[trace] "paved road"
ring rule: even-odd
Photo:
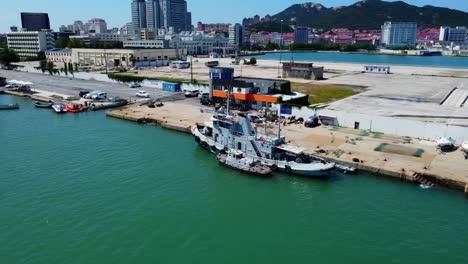
[[[12,71],[0,70],[0,76],[8,79],[6,80],[16,80],[25,81],[33,83],[32,89],[41,90],[71,96],[78,96],[79,91],[88,91],[99,90],[108,93],[108,97],[114,97],[116,96],[127,99],[136,99],[135,94],[138,90],[145,90],[150,94],[152,99],[163,100],[173,100],[182,99],[183,95],[179,93],[166,92],[156,88],[146,88],[148,87],[132,89],[124,84],[93,81],[83,80],[57,76],[52,76],[48,74],[43,74]]]

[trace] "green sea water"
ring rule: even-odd
[[[261,179],[243,175],[220,166],[211,155],[196,145],[192,137],[152,126],[145,126],[106,117],[103,112],[58,115],[49,110],[33,109],[31,100],[0,95],[0,103],[18,102],[22,106],[19,111],[0,111],[0,263],[68,263],[291,263],[468,263],[468,201],[462,193],[443,189],[422,190],[418,186],[387,178],[363,174],[351,175],[336,174],[329,180],[315,180],[278,174],[272,179]]]

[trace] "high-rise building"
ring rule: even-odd
[[[294,37],[294,43],[297,44],[307,44],[309,39],[309,32],[308,28],[304,27],[297,27],[295,28]]]
[[[414,46],[416,45],[417,28],[417,24],[413,22],[386,22],[382,27],[381,44],[384,46],[391,47]]]
[[[73,31],[78,34],[87,33],[86,31],[85,33],[85,27],[83,22],[79,20],[78,20],[73,23]]]
[[[92,33],[107,33],[107,24],[105,20],[100,18],[94,18],[90,20],[89,20],[87,24],[88,31]]]
[[[50,24],[49,17],[47,13],[21,13],[22,28],[27,30],[25,31],[33,31],[50,30]]]
[[[239,47],[243,42],[243,28],[240,24],[236,23],[237,24],[231,25],[229,27],[229,44]]]
[[[439,41],[448,42],[452,42],[458,44],[462,44],[466,42],[467,41],[468,33],[468,29],[464,27],[458,27],[454,28],[448,27],[441,27]]]
[[[126,23],[120,30],[120,35],[130,36],[133,32],[132,26],[133,28],[133,23],[131,22],[128,23]]]
[[[191,12],[187,12],[186,17],[186,31],[191,31],[193,30],[192,21],[192,14]]]
[[[24,31],[22,32],[11,32],[7,34],[8,48],[13,50],[22,58],[36,58],[39,52],[54,48],[55,44],[54,36],[52,32],[48,31]]]
[[[174,32],[179,33],[179,32],[188,30],[187,21],[187,2],[184,0],[167,0],[170,4],[170,20],[169,18],[170,23],[169,27],[173,27],[174,31]]]
[[[132,5],[132,18],[134,37],[144,28],[153,29],[160,29],[162,28],[168,30],[172,28],[174,32],[178,33],[182,31],[188,31],[192,30],[192,17],[190,12],[187,12],[187,4],[186,0],[133,0]]]
[[[146,8],[146,4],[147,4],[145,0],[133,0],[131,4],[132,14],[132,36],[135,38],[139,39],[141,29],[145,28],[147,27]]]
[[[150,29],[156,29],[163,28],[164,26],[164,15],[163,11],[164,7],[163,5],[165,1],[157,0],[148,0],[147,3],[146,8],[147,28]]]

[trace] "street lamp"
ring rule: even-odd
[[[283,33],[283,20],[280,20],[281,23],[280,28],[280,52],[279,50],[280,54],[280,60],[278,66],[278,78],[280,78],[280,68],[282,61],[282,51],[283,35],[282,37]]]
[[[282,55],[281,51],[282,53],[283,41],[283,20],[279,21],[281,22],[280,31],[280,63],[282,60]]]

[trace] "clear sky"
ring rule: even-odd
[[[66,25],[71,24],[76,20],[81,20],[86,21],[94,17],[104,18],[108,23],[109,27],[120,27],[130,20],[130,4],[131,0],[1,0],[0,7],[1,12],[0,19],[0,32],[7,32],[12,24],[21,27],[20,12],[45,12],[49,13],[52,28],[57,30],[60,25],[64,24]],[[302,3],[308,1],[288,0],[187,0],[193,19],[193,25],[198,21],[202,21],[207,23],[214,22],[224,22],[228,23],[239,22],[245,17],[257,14],[263,16],[267,14],[275,14],[296,3]],[[464,0],[407,0],[405,2],[419,6],[428,5],[447,7],[462,10],[468,12],[468,1]],[[353,4],[357,0],[314,0],[328,7]]]

